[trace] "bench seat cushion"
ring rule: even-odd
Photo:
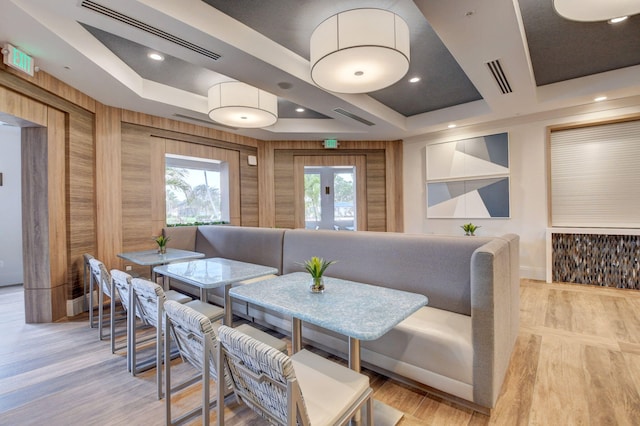
[[[471,317],[436,308],[423,307],[403,321],[378,340],[362,342],[363,358],[366,362],[365,349],[382,355],[392,360],[381,367],[390,371],[399,373],[398,367],[393,360],[401,360],[405,363],[412,365],[469,385],[473,385],[473,356],[471,324]]]

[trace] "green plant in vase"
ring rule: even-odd
[[[317,293],[322,293],[324,290],[324,286],[323,275],[326,270],[331,264],[335,263],[335,261],[327,261],[322,258],[314,256],[312,258],[305,261],[301,264],[305,269],[311,276],[311,281],[310,288],[312,292]]]
[[[462,225],[461,224],[461,228],[465,231],[465,235],[470,236],[475,236],[475,231],[481,226],[477,226],[470,222],[470,223]]]
[[[170,237],[166,237],[162,235],[160,235],[154,239],[158,246],[158,251],[161,255],[166,253],[166,246],[168,242],[170,239]]]

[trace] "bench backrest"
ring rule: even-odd
[[[481,237],[460,237],[370,232],[287,230],[285,234],[283,254],[283,273],[287,273],[305,270],[298,264],[313,256],[318,256],[328,260],[338,260],[336,264],[330,266],[325,275],[372,284],[423,294],[429,298],[429,306],[443,309],[471,316],[471,259],[474,252],[493,239]]]

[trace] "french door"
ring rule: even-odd
[[[345,231],[366,230],[366,199],[365,176],[365,159],[360,156],[336,156],[321,157],[303,156],[295,158],[296,218],[296,227],[310,229],[324,229]]]

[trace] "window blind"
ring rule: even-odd
[[[640,228],[640,120],[564,130],[552,131],[550,141],[551,171],[551,216],[552,226],[581,227]]]

